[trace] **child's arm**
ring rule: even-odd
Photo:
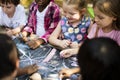
[[[62,40],[58,39],[58,38],[61,33],[61,27],[60,23],[62,22],[59,22],[57,27],[56,28],[50,36],[48,40],[51,45],[56,46],[63,49],[64,48],[68,47],[70,45],[70,41],[68,40]]]
[[[59,72],[59,76],[60,78],[69,77],[73,74],[78,73],[80,72],[80,68],[78,67],[76,68],[69,69],[65,68],[64,68]]]
[[[87,34],[88,39],[89,39],[93,38],[97,36],[98,28],[96,23],[92,23],[89,28],[88,31],[88,36]]]
[[[50,44],[56,46],[60,46],[61,39],[60,41],[58,38],[61,32],[61,28],[60,23],[62,22],[59,22],[57,26],[50,36],[48,40]]]
[[[28,40],[27,36],[30,34],[31,33],[29,33],[25,31],[21,32],[20,35],[21,40],[23,40],[25,42],[29,41]]]

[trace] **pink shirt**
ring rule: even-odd
[[[94,24],[91,29],[87,37],[90,39],[95,37],[95,35],[98,37],[108,37],[114,40],[120,45],[120,30],[113,30],[107,33],[103,32],[103,31],[100,27],[97,33],[96,35],[97,26],[98,25]]]

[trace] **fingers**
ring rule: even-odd
[[[72,42],[70,45],[70,47],[74,48],[79,47],[79,44],[76,42]]]
[[[59,76],[60,79],[62,79],[66,76],[64,74],[66,73],[60,73]]]
[[[32,68],[38,70],[39,68],[40,67],[36,65],[38,64],[34,64],[33,63]]]
[[[70,41],[68,40],[62,40],[61,44],[60,44],[63,49],[68,47],[70,45]]]
[[[28,33],[25,31],[21,33],[23,37],[26,37]]]
[[[59,73],[59,78],[64,79],[62,78],[66,77],[66,74],[62,69]]]
[[[68,47],[71,43],[71,41],[70,40],[66,40],[65,43]]]
[[[8,31],[12,29],[6,28],[5,27],[6,31]]]
[[[63,45],[63,46],[61,47],[66,48],[70,45],[66,43],[64,44]]]
[[[27,42],[26,43],[30,48],[35,49],[38,47],[37,43],[33,40]]]
[[[69,73],[69,69],[65,68],[63,68],[59,73],[59,78],[62,79],[66,77],[70,77]]]
[[[38,69],[39,69],[37,65],[33,65],[31,71],[30,69],[29,74],[31,74],[38,71]]]
[[[64,50],[60,52],[60,56],[66,58],[71,56],[70,52],[68,50]]]
[[[26,67],[25,68],[27,72],[27,74],[31,74],[35,72],[39,69],[37,65],[35,64],[31,65],[30,65]]]
[[[25,42],[29,41],[28,40],[28,38],[26,37],[22,37],[22,40]]]

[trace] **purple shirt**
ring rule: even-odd
[[[38,36],[43,39],[47,42],[48,38],[53,31],[56,27],[60,19],[60,10],[58,6],[59,5],[57,5],[53,2],[52,1],[48,4],[48,8],[44,17],[44,25],[45,31],[46,33],[42,36]],[[36,14],[38,7],[38,5],[34,2],[33,2],[30,8],[30,12],[29,10],[30,14],[29,12],[28,22],[25,27],[24,30],[25,31],[36,34],[37,22]]]

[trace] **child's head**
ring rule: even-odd
[[[65,17],[67,17],[69,22],[71,22],[80,21],[85,12],[86,4],[85,5],[85,0],[63,0],[63,13]]]
[[[10,4],[14,4],[16,7],[20,2],[20,0],[0,0],[1,5],[2,4],[7,4],[5,5]]]
[[[98,25],[99,26],[104,27],[108,27],[108,26],[112,28],[113,29],[119,29],[120,31],[120,0],[96,0],[96,2],[94,4],[94,10],[95,16],[95,20]]]
[[[51,0],[35,0],[36,3],[41,6],[45,6],[49,4],[50,1],[53,1]]]
[[[0,0],[0,4],[2,8],[2,9],[8,16],[9,17],[13,17],[15,10],[16,6],[20,3],[20,0]]]
[[[10,37],[8,35],[4,34],[0,34],[0,67],[1,71],[0,72],[0,79],[4,78],[11,75],[13,77],[15,77],[16,76],[17,68],[19,66],[18,62],[19,64],[18,60],[19,61],[17,50],[17,49],[14,43]]]
[[[83,78],[83,80],[120,80],[119,74],[120,72],[120,48],[118,44],[113,40],[109,38],[93,38],[95,39],[87,40],[86,40],[80,48],[78,55],[78,63],[81,69],[80,73],[82,74]]]

